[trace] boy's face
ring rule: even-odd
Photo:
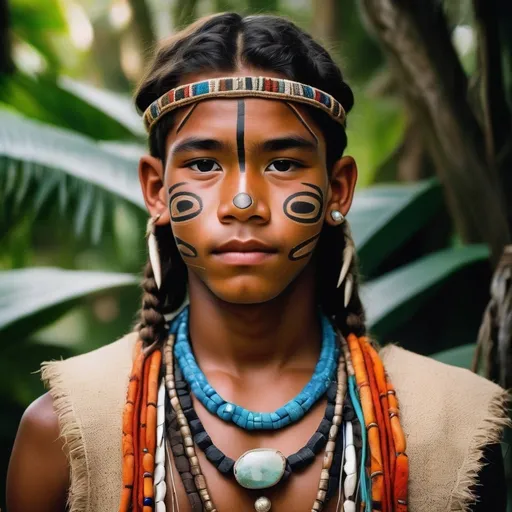
[[[173,128],[168,136],[166,157],[161,194],[165,195],[170,221],[177,246],[189,270],[189,279],[202,283],[216,296],[225,301],[235,303],[258,303],[270,300],[284,291],[309,262],[325,221],[332,223],[330,215],[332,209],[344,210],[343,205],[333,205],[333,188],[326,169],[324,138],[303,107],[281,101],[251,98],[205,100],[177,111]],[[347,195],[347,191],[338,191],[334,195]]]

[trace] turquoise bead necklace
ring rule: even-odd
[[[240,406],[223,399],[208,382],[204,374],[196,362],[188,336],[189,328],[189,311],[187,306],[173,321],[169,331],[177,337],[174,347],[174,353],[180,367],[183,377],[196,397],[210,413],[215,414],[226,422],[231,422],[246,430],[276,430],[287,426],[301,419],[322,396],[327,390],[330,384],[335,378],[339,353],[335,332],[329,320],[325,315],[321,314],[322,338],[322,344],[320,356],[311,379],[297,396],[272,413],[250,411]]]

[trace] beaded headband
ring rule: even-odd
[[[151,104],[144,113],[143,118],[146,129],[148,133],[164,115],[175,109],[204,99],[230,97],[261,97],[269,99],[278,99],[304,103],[319,108],[328,114],[337,122],[344,126],[345,120],[345,112],[341,104],[332,96],[311,86],[290,80],[264,77],[227,77],[201,81],[177,87],[167,92]]]

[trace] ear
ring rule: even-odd
[[[170,220],[169,210],[167,206],[167,197],[165,186],[164,171],[162,161],[155,157],[149,155],[145,155],[140,158],[138,172],[140,182],[145,203],[151,217],[160,216],[156,224],[161,225],[169,224]]]
[[[337,223],[331,218],[331,211],[336,210],[340,211],[345,217],[348,212],[352,202],[358,173],[356,164],[353,158],[349,156],[345,156],[336,161],[333,167],[330,179],[329,196],[326,213],[326,222],[334,227]]]

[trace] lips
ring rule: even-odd
[[[213,251],[214,254],[233,253],[255,253],[253,252],[269,253],[269,254],[278,252],[274,248],[258,240],[253,239],[245,240],[239,240],[235,239],[227,242],[221,245]]]
[[[277,250],[266,244],[258,240],[253,239],[247,240],[235,240],[237,239],[226,242],[213,251],[213,255],[225,264],[239,266],[251,266],[263,264],[273,258]]]

